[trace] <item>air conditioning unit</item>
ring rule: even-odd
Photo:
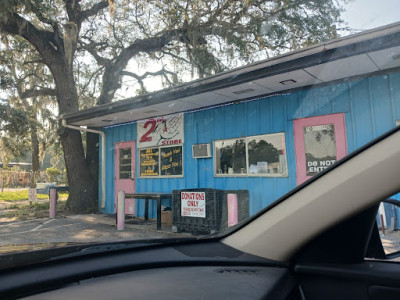
[[[211,152],[211,145],[209,144],[196,144],[192,146],[192,150],[193,158],[197,159],[198,158],[208,158],[212,157]]]

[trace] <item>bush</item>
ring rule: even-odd
[[[49,179],[49,182],[59,182],[61,181],[62,173],[63,175],[62,171],[56,168],[52,167],[46,169],[46,173]]]

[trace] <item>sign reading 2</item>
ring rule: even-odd
[[[152,119],[149,119],[144,125],[143,127],[146,129],[150,124],[150,129],[148,129],[146,133],[142,135],[139,141],[142,142],[151,142],[153,137],[149,136],[154,130],[156,126],[156,120]]]
[[[145,148],[165,145],[169,145],[182,144],[184,137],[184,116],[183,114],[171,115],[173,116],[159,117],[137,122],[138,148]]]

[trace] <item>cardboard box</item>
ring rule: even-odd
[[[161,214],[161,221],[162,225],[168,226],[172,226],[172,211],[162,211]]]

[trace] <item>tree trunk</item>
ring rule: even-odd
[[[66,129],[64,133],[61,136],[61,141],[63,148],[69,186],[69,197],[66,204],[66,208],[74,212],[81,213],[94,212],[97,208],[97,191],[96,186],[97,178],[93,178],[85,159],[81,136],[80,132],[74,130]]]
[[[37,127],[35,123],[31,121],[31,129],[30,127],[31,133],[31,147],[32,155],[31,159],[32,167],[32,175],[30,181],[30,188],[36,188],[36,181],[38,177],[40,169],[39,154],[39,142],[37,134]]]
[[[63,148],[69,188],[69,196],[66,204],[66,208],[77,213],[85,213],[97,211],[98,206],[97,177],[93,177],[85,158],[81,132],[64,128],[60,128],[60,137]],[[56,85],[57,100],[59,105],[59,115],[78,111],[78,99],[76,87],[72,71],[72,67],[68,66],[64,61],[56,66],[53,65],[53,73]]]

